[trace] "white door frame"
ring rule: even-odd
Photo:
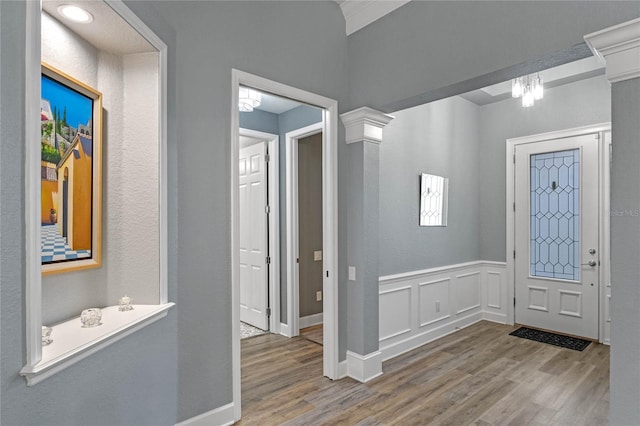
[[[279,200],[279,135],[272,134],[243,128],[239,128],[239,135],[264,140],[267,144],[269,158],[268,175],[268,196],[269,214],[268,221],[269,225],[268,242],[270,262],[269,267],[269,281],[268,285],[269,303],[268,305],[271,311],[269,319],[269,324],[270,332],[275,333],[280,333],[280,253],[279,223],[280,221]]]
[[[239,420],[241,416],[241,372],[239,301],[239,226],[237,215],[239,208],[239,172],[238,168],[239,130],[238,91],[240,85],[244,85],[305,103],[323,108],[324,137],[323,142],[323,278],[324,312],[323,374],[332,379],[338,379],[338,281],[337,277],[338,249],[338,218],[337,161],[338,139],[338,101],[241,71],[232,68],[230,115],[230,134],[231,212],[231,243],[230,247],[232,307],[232,367],[234,419]]]
[[[286,263],[287,267],[287,314],[288,330],[287,337],[299,336],[299,264],[297,260],[299,253],[299,226],[298,203],[298,141],[303,138],[323,132],[324,123],[320,122],[298,129],[294,130],[285,134],[286,169],[286,215],[287,249]]]
[[[599,304],[599,341],[604,344],[604,329],[608,319],[604,312],[609,310],[604,308],[607,304],[607,287],[611,285],[608,281],[608,274],[610,267],[609,238],[610,232],[608,211],[609,209],[610,189],[609,181],[610,159],[608,144],[610,140],[611,123],[601,123],[593,125],[509,139],[507,140],[506,155],[506,228],[507,280],[507,301],[515,301],[515,261],[513,253],[515,252],[515,214],[514,210],[515,196],[515,147],[519,145],[576,136],[599,133],[600,189],[599,194],[600,214],[599,225],[600,229],[599,240],[599,246],[601,265],[600,269]],[[507,302],[507,323],[513,325],[515,320],[515,314],[514,303]]]

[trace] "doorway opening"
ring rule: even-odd
[[[323,375],[332,379],[338,379],[338,336],[337,231],[337,101],[237,70],[232,71],[231,132],[231,202],[232,242],[231,246],[232,282],[233,390],[234,417],[237,421],[241,417],[240,332],[242,279],[244,262],[245,277],[249,271],[256,276],[267,277],[267,288],[263,287],[260,294],[265,294],[266,304],[262,305],[269,319],[266,323],[272,333],[290,335],[291,324],[296,318],[289,313],[293,306],[290,302],[289,282],[283,272],[289,269],[287,256],[280,256],[279,266],[274,263],[273,253],[288,251],[282,248],[290,240],[290,236],[281,232],[287,228],[283,226],[284,215],[279,213],[281,227],[277,232],[269,217],[273,207],[247,204],[246,200],[259,200],[261,195],[245,196],[245,210],[252,213],[259,223],[265,223],[264,239],[247,237],[241,227],[242,202],[241,197],[242,185],[265,186],[257,175],[255,181],[248,179],[247,170],[254,170],[259,174],[258,167],[251,168],[252,160],[257,167],[261,154],[272,160],[271,153],[264,149],[266,139],[248,145],[256,152],[244,153],[246,177],[242,177],[241,150],[241,128],[246,129],[250,126],[242,119],[240,110],[256,109],[263,99],[268,101],[270,97],[283,98],[306,108],[312,107],[318,111],[318,120],[322,133],[321,191],[322,243],[320,250],[322,254],[321,267],[323,322]],[[269,180],[271,163],[265,162],[267,187],[281,187],[283,183],[284,168],[279,167],[280,184],[275,185],[275,179]],[[264,259],[263,264],[252,265],[244,261],[248,256],[241,255],[244,237],[246,252],[255,252],[254,263]],[[284,190],[280,190],[280,211],[284,210]],[[273,248],[271,242],[279,239],[281,250]],[[279,279],[272,276],[272,272],[280,269]],[[272,199],[275,189],[271,193],[267,192],[265,199]],[[284,153],[282,148],[278,156],[282,164]],[[279,127],[277,131],[264,132],[273,135],[281,133]],[[279,143],[283,145],[284,137],[280,134]],[[239,105],[242,90],[243,105]],[[249,307],[246,296],[243,303]],[[248,247],[248,242],[257,247]],[[286,286],[280,285],[283,281],[287,282]],[[270,279],[274,285],[268,285]]]

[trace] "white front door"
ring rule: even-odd
[[[261,142],[239,150],[239,186],[240,268],[240,320],[264,330],[268,330],[268,271],[267,267],[268,245],[267,216],[266,212],[267,198],[267,178],[265,157],[266,151],[266,142]]]
[[[515,147],[515,290],[516,297],[515,322],[524,325],[598,340],[599,252],[599,205],[598,134],[587,135],[519,145]]]

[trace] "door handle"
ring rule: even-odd
[[[586,263],[580,264],[583,266],[587,266],[594,267],[598,264],[597,263],[595,260],[591,260]]]

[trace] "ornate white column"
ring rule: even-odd
[[[378,269],[379,145],[382,141],[383,129],[394,117],[370,108],[364,107],[340,115],[346,129],[346,142],[348,146],[347,213],[347,227],[348,297],[347,322],[348,326],[347,357],[347,374],[354,379],[365,382],[382,374],[382,358],[379,350]]]
[[[611,217],[611,297],[610,305],[611,323],[610,417],[608,422],[612,425],[640,424],[640,261],[640,165],[640,18],[585,36],[585,40],[595,55],[606,63],[606,76],[612,84],[612,136],[613,154],[611,173],[611,211],[622,212]]]

